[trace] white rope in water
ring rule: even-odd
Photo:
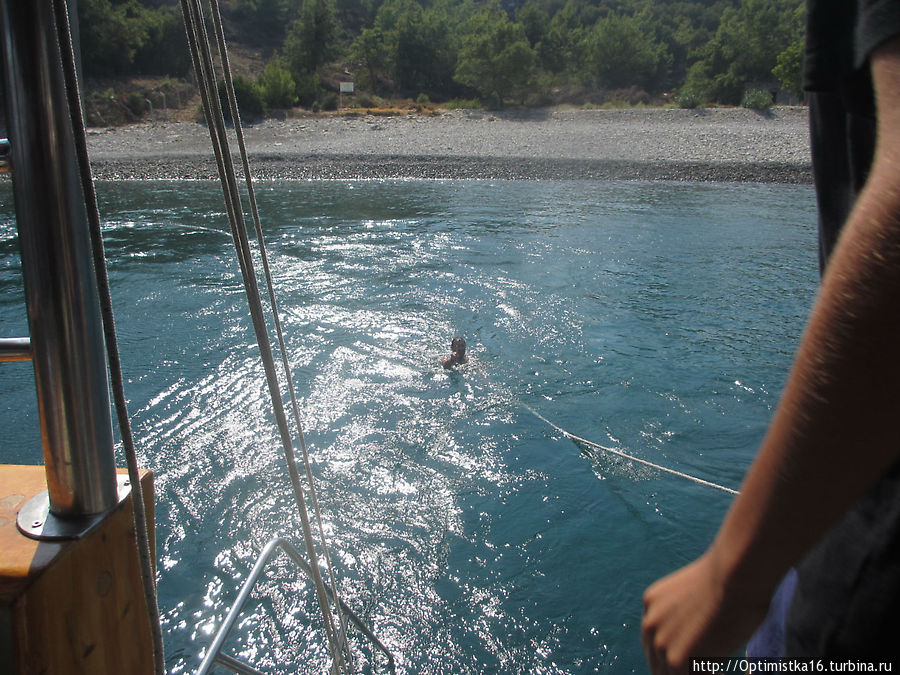
[[[615,455],[624,459],[645,465],[659,471],[680,477],[705,486],[717,489],[730,494],[737,495],[738,491],[723,486],[679,471],[632,456],[616,449],[601,445],[573,434],[552,422],[529,406],[522,403],[522,406],[536,417],[563,435],[572,440],[596,449]]]

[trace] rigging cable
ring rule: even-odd
[[[523,403],[522,406],[536,417],[566,437],[578,443],[612,454],[633,462],[639,463],[660,471],[686,479],[705,486],[714,488],[733,495],[740,494],[736,490],[654,463],[629,455],[619,450],[598,444],[573,434],[552,422],[529,406]]]
[[[127,408],[120,357],[118,350],[111,296],[107,271],[98,204],[87,149],[85,124],[82,110],[66,0],[54,0],[53,6],[56,20],[57,33],[80,176],[90,229],[92,252],[103,324],[111,386],[131,488],[139,564],[152,636],[154,668],[157,675],[162,675],[165,670],[164,651],[147,517],[145,509],[136,451]]]
[[[344,667],[343,648],[334,623],[325,586],[321,574],[289,429],[280,392],[280,388],[247,235],[244,217],[222,111],[215,85],[215,78],[210,46],[202,10],[199,0],[181,0],[188,41],[213,145],[239,263],[272,403],[303,531],[303,536],[333,661],[332,668],[337,671]],[[233,100],[233,86],[229,93]]]
[[[309,494],[320,537],[320,545],[331,584],[336,613],[341,627],[340,636],[341,647],[347,650],[347,657],[352,669],[352,659],[346,642],[345,625],[342,615],[338,578],[334,573],[324,531],[321,514],[297,399],[286,348],[275,291],[261,224],[239,109],[233,83],[233,79],[220,9],[219,0],[209,0],[217,44],[220,55],[229,106],[241,158],[251,213],[253,220],[270,306],[283,369],[291,403],[291,407],[308,484]]]

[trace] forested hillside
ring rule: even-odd
[[[356,93],[344,103],[361,106],[396,97],[461,105],[544,105],[563,103],[602,105],[613,100],[633,105],[673,100],[686,107],[709,103],[739,104],[749,90],[782,91],[800,98],[803,20],[803,0],[221,0],[229,42],[258,54],[257,63],[236,81],[242,108],[251,116],[273,109],[301,106],[318,110],[336,107],[339,81],[354,81]],[[174,80],[191,76],[178,0],[78,0],[84,73],[90,78],[165,76]]]

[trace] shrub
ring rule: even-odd
[[[319,105],[320,110],[333,111],[338,110],[339,96],[335,93],[330,91],[322,92],[317,102]]]
[[[139,73],[154,75],[169,75],[180,76],[189,72],[192,66],[181,13],[176,7],[160,7],[156,10],[146,10],[148,17],[146,21],[147,39],[137,49],[134,56],[134,70]]]
[[[680,108],[687,109],[694,109],[701,107],[702,101],[701,97],[696,92],[689,90],[683,90],[676,96],[676,103]]]
[[[304,75],[294,78],[296,82],[296,91],[298,103],[302,106],[311,107],[317,100],[321,90],[320,82],[317,75],[314,74],[310,75]]]
[[[771,93],[763,90],[750,90],[745,93],[740,106],[759,112],[768,112],[771,108],[773,101]]]
[[[264,102],[259,86],[239,75],[233,78],[233,84],[239,112],[241,117],[245,121],[252,121],[262,118],[264,111]],[[225,121],[231,121],[230,107],[228,103],[226,86],[224,81],[220,81],[218,85],[219,95]]]
[[[371,108],[383,106],[384,101],[378,97],[364,92],[357,92],[355,95],[355,99],[353,107],[366,108]]]
[[[264,71],[258,82],[260,93],[267,108],[290,108],[297,102],[296,84],[289,71],[280,58],[275,57],[266,64]]]
[[[444,107],[451,110],[456,109],[469,110],[476,109],[480,109],[482,105],[479,99],[462,99],[456,98],[444,104]]]
[[[430,97],[425,93],[423,92],[418,95],[417,99],[417,103],[421,105],[429,104],[431,101]]]
[[[144,96],[139,93],[135,92],[127,95],[125,102],[126,106],[135,117],[141,117],[146,111],[147,113],[148,105]]]

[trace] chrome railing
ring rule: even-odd
[[[30,336],[29,350],[35,374],[51,516],[70,521],[105,512],[118,502],[104,336],[92,255],[89,223],[81,185],[54,11],[49,0],[27,2],[0,0],[0,40],[4,54],[4,77],[8,132],[12,143],[5,147],[11,164]]]
[[[260,672],[233,657],[222,654],[224,644],[257,582],[271,558],[281,550],[288,555],[293,561],[308,577],[312,578],[312,569],[299,552],[286,538],[278,537],[269,541],[260,554],[250,574],[245,582],[206,654],[196,675],[206,675],[215,664],[228,668],[234,672],[254,675]],[[395,674],[395,664],[394,657],[367,626],[343,601],[339,602],[343,615],[368,639],[370,643],[386,657],[388,670]],[[334,596],[330,588],[325,587],[330,599],[334,602]]]

